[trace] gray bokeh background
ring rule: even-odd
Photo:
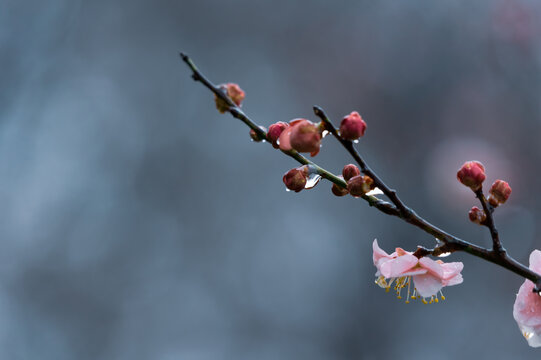
[[[466,160],[477,159],[486,165],[489,184],[499,177],[508,180],[513,188],[512,199],[495,215],[506,247],[518,260],[526,262],[530,251],[541,246],[538,221],[541,217],[538,189],[541,185],[540,4],[532,0],[484,1],[210,1],[146,1],[0,0],[0,314],[0,359],[11,359],[411,359],[502,358],[539,359],[539,351],[528,347],[512,318],[512,307],[521,278],[471,256],[459,254],[447,259],[465,262],[464,284],[443,290],[448,300],[437,305],[406,304],[375,286],[370,243],[377,237],[384,250],[434,245],[432,237],[367,207],[360,199],[332,197],[328,182],[298,194],[284,192],[281,175],[296,164],[267,145],[250,143],[246,126],[214,109],[212,94],[191,79],[177,52],[186,51],[215,83],[237,81],[247,93],[244,110],[263,126],[297,117],[314,118],[310,107],[321,104],[335,120],[356,109],[368,123],[367,133],[358,147],[371,165],[421,215],[456,235],[489,246],[488,232],[468,222],[467,211],[475,202],[472,194],[455,180],[456,169]],[[328,137],[315,161],[335,173],[351,161],[333,139]]]

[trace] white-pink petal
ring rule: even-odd
[[[422,275],[416,275],[412,277],[417,291],[422,297],[430,297],[437,294],[443,286],[442,280],[436,277],[429,273]]]
[[[386,278],[393,278],[401,276],[405,272],[411,269],[417,265],[418,261],[417,257],[410,254],[408,254],[383,262],[379,267],[381,274]]]
[[[440,279],[443,279],[444,274],[444,270],[441,265],[437,262],[427,257],[422,257],[419,261],[419,265],[424,268],[428,270],[431,274]]]
[[[443,269],[444,273],[443,277],[446,281],[454,277],[462,271],[464,266],[462,262],[453,262],[449,263],[442,263],[441,265]]]
[[[535,250],[530,254],[529,261],[530,265],[529,268],[534,271],[541,273],[541,251],[537,250]]]
[[[377,240],[376,238],[373,242],[373,261],[375,266],[378,266],[378,260],[380,260],[382,258],[390,258],[390,257],[385,251],[380,248],[377,242]]]

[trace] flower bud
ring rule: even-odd
[[[267,133],[267,138],[274,148],[279,148],[278,141],[279,138],[283,131],[290,125],[284,122],[278,122],[269,126],[269,129]]]
[[[510,195],[512,190],[508,183],[502,180],[496,180],[492,185],[489,191],[490,195],[489,194],[488,200],[491,205],[495,207],[506,202]]]
[[[260,142],[264,140],[265,140],[265,138],[260,136],[255,130],[252,129],[251,128],[249,133],[252,140],[252,141],[256,142]],[[266,132],[266,128],[262,126],[259,126],[259,127],[261,130]]]
[[[471,161],[464,163],[457,173],[457,179],[464,185],[470,187],[474,191],[478,190],[482,187],[482,183],[486,179],[484,166],[480,162],[476,161]]]
[[[289,135],[289,143],[292,148],[299,152],[307,152],[311,153],[311,156],[315,156],[319,151],[322,137],[320,129],[315,124],[308,120],[304,119],[300,119],[291,123],[291,129]]]
[[[368,192],[373,188],[373,180],[368,176],[358,175],[349,179],[347,183],[347,188],[350,194],[355,197],[359,197],[362,196]]]
[[[241,102],[245,99],[245,93],[237,84],[233,83],[228,83],[226,84],[219,85],[219,88],[224,91],[229,98],[238,106],[241,106]],[[221,99],[215,96],[216,107],[220,113],[226,113],[229,109],[229,105]]]
[[[356,140],[364,135],[366,128],[366,123],[361,117],[358,112],[354,111],[347,116],[342,119],[340,126],[340,135],[343,139],[350,140]]]
[[[300,166],[302,167],[295,168],[288,171],[283,177],[283,181],[287,189],[297,192],[299,192],[304,189],[307,182],[307,178],[309,173],[309,170],[307,166]]]
[[[344,188],[333,183],[331,190],[334,195],[338,197],[344,196],[348,194],[348,192],[347,188]],[[341,178],[342,178],[342,176],[338,176]]]
[[[480,225],[481,224],[486,220],[486,215],[484,211],[480,209],[476,206],[472,207],[468,214],[469,216],[470,221],[472,221],[472,222]]]
[[[343,177],[346,182],[350,179],[355,176],[360,175],[360,171],[358,168],[358,167],[353,164],[347,164],[349,165],[345,165],[343,169],[342,174]]]

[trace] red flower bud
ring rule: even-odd
[[[481,224],[486,220],[486,215],[484,211],[475,206],[473,207],[472,207],[468,214],[469,216],[470,221],[472,221],[472,222],[480,225]]]
[[[482,183],[486,179],[484,166],[480,162],[476,161],[471,161],[464,163],[457,173],[457,179],[464,185],[470,187],[474,191],[478,190],[482,187]]]
[[[295,168],[288,171],[283,177],[283,181],[287,189],[297,192],[299,192],[304,189],[307,182],[308,174],[309,174],[309,170],[307,166],[300,166],[302,167]]]
[[[360,171],[358,168],[358,167],[353,164],[347,164],[349,165],[345,165],[343,169],[342,174],[343,177],[346,182],[350,179],[355,176],[360,175]]]
[[[265,140],[265,138],[260,136],[255,130],[252,129],[251,128],[249,133],[251,138],[254,142],[260,142],[264,140]],[[267,131],[265,127],[261,126],[259,126],[260,129],[266,132]]]
[[[340,135],[343,139],[350,140],[355,140],[363,136],[367,126],[365,122],[361,117],[358,112],[354,111],[347,116],[342,119],[340,126]]]
[[[305,119],[296,119],[290,123],[290,128],[286,129],[282,134],[288,134],[289,136],[288,142],[291,148],[292,148],[299,152],[307,152],[311,153],[311,156],[315,156],[319,151],[322,137],[321,132],[318,126],[310,121]],[[282,136],[280,136],[280,148],[282,148]]]
[[[338,197],[344,196],[348,194],[348,192],[347,188],[344,188],[333,183],[331,190],[334,195]],[[340,175],[339,177],[341,177]]]
[[[492,185],[489,191],[490,194],[488,200],[494,207],[498,206],[500,204],[504,204],[507,200],[511,194],[512,190],[508,183],[502,180],[496,180]]]
[[[373,181],[370,177],[361,175],[357,175],[349,179],[347,183],[347,188],[350,194],[355,197],[359,197],[365,194],[370,191],[373,187]]]
[[[284,122],[278,122],[269,126],[269,129],[267,133],[267,138],[274,148],[279,148],[278,144],[278,140],[283,131],[290,125]]]
[[[233,83],[226,83],[228,84],[223,84],[218,87],[223,90],[226,94],[237,106],[241,106],[241,102],[245,99],[245,93],[237,84]],[[215,96],[216,107],[220,113],[226,113],[229,109],[229,105],[221,99]]]

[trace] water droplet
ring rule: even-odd
[[[286,192],[290,192],[291,190],[290,189],[286,187]]]
[[[354,145],[355,144],[358,144],[359,143],[359,139],[357,139],[353,140]]]
[[[328,130],[324,130],[322,133],[322,138],[326,138],[324,137],[326,136],[330,133],[329,132]]]
[[[446,257],[452,254],[450,253],[452,252],[446,252],[445,253],[441,253],[441,254],[437,256],[439,257]]]
[[[366,195],[371,196],[379,195],[383,194],[383,191],[380,189],[376,187],[377,188],[375,188],[367,193],[366,194]]]
[[[316,186],[319,181],[321,178],[321,176],[320,175],[316,173],[313,173],[308,176],[307,181],[305,187],[305,189],[310,189]]]

